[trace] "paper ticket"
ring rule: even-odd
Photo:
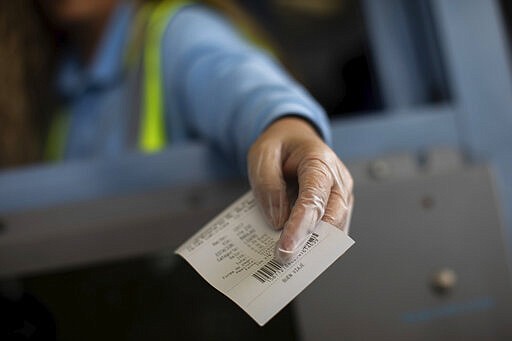
[[[232,300],[254,319],[261,326],[267,322],[292,300],[349,248],[354,244],[353,240],[341,230],[325,222],[321,222],[310,236],[300,253],[289,263],[281,264],[274,259],[274,247],[281,233],[268,226],[256,203],[252,192],[248,192],[216,217],[176,250],[205,280]]]

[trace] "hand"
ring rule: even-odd
[[[250,149],[248,159],[249,180],[258,203],[270,225],[277,229],[283,229],[276,247],[276,258],[283,263],[290,261],[302,248],[310,234],[321,220],[343,229],[351,211],[353,203],[353,180],[348,170],[331,149],[324,143],[310,124],[303,119],[296,117],[286,117],[276,121],[266,129]],[[296,196],[295,204],[290,205]]]

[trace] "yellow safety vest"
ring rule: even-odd
[[[140,150],[147,153],[157,152],[164,148],[167,142],[167,136],[165,124],[165,115],[162,72],[161,51],[161,43],[165,29],[171,19],[178,9],[187,4],[187,1],[163,1],[155,5],[151,3],[145,5],[139,9],[136,21],[145,23],[145,27],[142,47],[143,51],[142,61],[143,73],[143,82],[140,107],[140,120],[138,130],[138,138],[137,145]],[[64,156],[65,147],[69,128],[69,113],[61,110],[54,118],[50,128],[45,148],[45,156],[47,160],[61,160]],[[133,60],[127,60],[128,64],[133,64]]]

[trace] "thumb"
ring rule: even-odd
[[[276,258],[283,262],[288,262],[298,253],[324,214],[333,182],[333,180],[328,166],[322,158],[305,158],[298,166],[298,175],[299,191],[297,199],[292,209],[288,220],[285,224],[280,239],[277,244],[276,254]]]

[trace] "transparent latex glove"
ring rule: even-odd
[[[248,157],[248,169],[250,183],[261,210],[271,226],[283,230],[276,246],[276,259],[283,263],[290,261],[300,251],[320,220],[324,221],[343,229],[352,209],[353,201],[353,180],[348,170],[331,149],[325,144],[311,125],[306,121],[297,117],[286,117],[276,121],[268,127],[251,147]]]

